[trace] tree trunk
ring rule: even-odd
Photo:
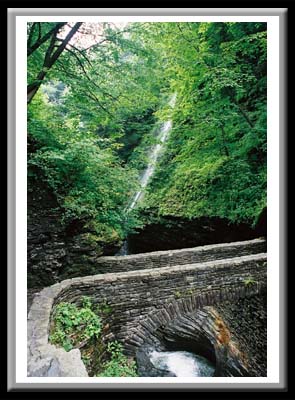
[[[31,103],[30,102],[40,87],[43,80],[46,75],[46,73],[43,69],[42,71],[40,71],[35,81],[27,86],[27,103]]]

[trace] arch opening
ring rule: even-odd
[[[180,351],[184,351],[198,355],[204,358],[209,360],[215,367],[216,364],[216,356],[214,347],[210,341],[205,336],[200,334],[195,336],[197,337],[192,339],[188,339],[177,336],[177,331],[173,341],[166,338],[164,338],[163,344],[166,350],[171,352]]]
[[[185,377],[200,376],[216,376],[216,355],[214,346],[211,342],[206,332],[199,326],[191,321],[189,325],[186,316],[182,318],[173,320],[170,324],[163,325],[153,332],[153,344],[145,344],[139,348],[136,354],[138,370],[140,376],[181,376]],[[150,343],[148,339],[146,343]]]

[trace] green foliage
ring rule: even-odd
[[[82,300],[82,307],[78,308],[75,304],[67,303],[63,302],[58,304],[53,313],[53,327],[49,338],[52,343],[63,347],[67,352],[73,348],[81,347],[91,340],[98,338],[101,331],[101,320],[93,311],[90,299],[85,296]]]
[[[105,302],[99,305],[98,309],[98,313],[100,314],[107,315],[111,314],[113,310],[111,306],[105,301]]]
[[[247,288],[248,287],[253,285],[258,282],[251,276],[247,278],[244,280],[244,283]]]
[[[51,188],[64,212],[63,222],[68,226],[73,221],[83,221],[86,229],[92,230],[102,242],[118,242],[139,223],[135,214],[127,219],[125,211],[130,198],[137,189],[139,172],[143,169],[145,160],[142,152],[133,153],[149,134],[155,121],[154,113],[159,103],[159,94],[162,83],[161,78],[157,73],[159,67],[155,52],[142,41],[143,31],[142,27],[129,24],[123,30],[111,24],[85,24],[81,28],[86,38],[87,33],[95,32],[106,38],[101,46],[93,45],[88,50],[80,43],[81,35],[76,34],[71,48],[67,47],[48,73],[39,91],[28,108],[28,174],[31,186],[37,185],[40,180]],[[40,69],[49,42],[47,41],[28,57],[28,83],[33,82]],[[32,31],[30,42],[35,43],[40,27],[42,35],[54,28],[54,24],[41,23],[34,26],[28,23],[28,39]]]
[[[83,35],[76,35],[47,73],[40,89],[28,107],[28,172],[30,191],[40,182],[54,193],[63,212],[63,222],[68,226],[77,221],[82,222],[84,237],[88,243],[118,242],[136,227],[145,223],[141,213],[151,219],[167,215],[192,218],[207,216],[225,217],[234,222],[248,222],[254,224],[260,213],[266,206],[266,137],[267,115],[266,102],[267,32],[265,23],[222,22],[218,23],[167,22],[161,23],[130,23],[123,27],[108,23],[83,23],[81,28]],[[50,337],[52,342],[61,345],[67,350],[82,345],[84,341],[97,338],[102,324],[86,299],[80,310],[74,304],[62,303],[55,310],[54,321],[55,327]],[[151,181],[146,189],[144,203],[127,215],[126,210],[130,200],[138,188],[138,177],[147,164],[150,145],[155,144],[155,125],[173,119],[173,128],[169,135],[165,150],[157,165]],[[123,355],[121,346],[116,342],[108,346],[110,360],[105,363],[103,376],[136,376],[135,364]],[[34,83],[38,74],[42,69],[45,54],[50,42],[49,38],[28,57],[28,83]],[[42,36],[51,30],[55,23],[28,23],[28,41],[31,47]],[[173,111],[168,105],[167,98],[177,92],[177,100]],[[83,45],[83,36],[89,39],[95,31],[97,36],[94,43]],[[106,314],[112,311],[107,305],[99,311]],[[255,281],[250,277],[245,280],[246,287]],[[86,364],[90,362],[89,353],[83,355]],[[175,292],[176,297],[190,294]]]
[[[98,306],[94,306],[89,297],[83,296],[80,308],[74,304],[63,302],[58,304],[54,311],[52,321],[52,325],[49,339],[51,343],[63,347],[67,352],[74,348],[81,348],[81,353],[82,359],[90,374],[97,369],[101,372],[98,376],[132,377],[137,376],[135,360],[127,357],[123,354],[123,348],[121,344],[116,341],[108,343],[107,347],[99,341],[102,328],[101,315],[105,315],[111,313],[111,308],[106,302]],[[97,362],[96,357],[100,359],[102,352],[103,354],[105,349],[107,356],[107,360],[103,363]]]
[[[138,376],[137,374],[136,365],[134,360],[130,359],[123,354],[123,348],[121,344],[117,341],[113,341],[108,344],[107,349],[108,355],[109,353],[110,360],[104,363],[103,367],[103,371],[97,376],[104,377],[134,377]]]
[[[182,217],[217,216],[227,218],[234,222],[248,222],[254,224],[266,203],[266,23],[212,23],[129,23],[124,28],[107,23],[101,24],[84,23],[81,28],[85,37],[91,32],[98,32],[102,40],[87,46],[81,44],[81,34],[61,55],[46,76],[46,80],[28,108],[28,174],[34,184],[40,180],[51,188],[64,212],[63,221],[67,225],[76,220],[83,221],[85,228],[94,233],[100,242],[119,241],[142,223],[139,210],[126,215],[126,208],[132,196],[138,188],[138,178],[148,162],[149,147],[155,142],[155,125],[172,118],[173,126],[163,155],[147,188],[143,207],[156,209],[159,216],[171,215]],[[28,60],[28,82],[36,78],[48,41],[31,54]],[[167,103],[167,97],[176,92],[178,97],[172,113]],[[53,23],[41,23],[42,34],[52,29]],[[32,43],[37,39],[37,24],[31,38]],[[28,35],[33,27],[28,24]]]
[[[112,142],[107,140],[100,140],[92,134],[82,133],[74,126],[78,124],[70,118],[63,127],[55,105],[47,104],[44,114],[40,113],[39,103],[34,116],[35,108],[30,109],[29,124],[30,135],[38,144],[38,148],[34,153],[30,154],[28,159],[29,173],[33,176],[46,182],[55,194],[61,206],[64,210],[64,221],[67,225],[73,220],[93,221],[88,223],[94,231],[103,238],[124,236],[125,211],[126,203],[136,187],[136,173],[126,166],[124,168],[114,152]]]
[[[172,91],[177,91],[177,100],[173,115],[173,130],[168,141],[165,153],[157,167],[145,199],[146,208],[157,208],[159,215],[171,215],[188,217],[213,216],[225,217],[235,222],[248,222],[254,224],[262,210],[266,205],[266,25],[262,23],[171,23],[157,25],[156,29],[162,32],[160,47],[164,53]]]

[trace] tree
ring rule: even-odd
[[[72,27],[64,39],[60,41],[57,36],[59,31],[66,23],[58,23],[53,26],[47,33],[42,36],[40,23],[32,24],[29,31],[28,40],[28,47],[27,51],[28,57],[41,46],[44,44],[48,44],[44,55],[43,62],[42,66],[33,82],[29,83],[27,87],[27,103],[30,103],[40,86],[48,72],[55,63],[65,49],[67,45],[78,30],[82,23],[78,22]],[[33,42],[34,33],[36,29],[36,24],[39,28],[38,38]],[[56,43],[60,43],[59,45]]]
[[[151,51],[147,51],[132,28],[125,27],[124,31],[104,24],[99,30],[100,36],[95,38],[95,45],[84,47],[79,42],[80,36],[66,46],[46,76],[41,89],[36,92],[28,110],[28,134],[29,152],[28,156],[29,176],[29,186],[33,187],[41,182],[54,194],[63,213],[63,221],[67,226],[76,221],[88,231],[94,232],[102,243],[122,239],[135,223],[132,217],[126,222],[125,211],[129,199],[137,189],[137,177],[138,173],[136,162],[132,167],[127,162],[135,146],[148,134],[154,122],[151,116],[159,101],[160,77],[154,72],[159,68],[155,54]],[[30,43],[31,47],[28,67],[29,81],[33,84],[48,54],[54,57],[55,49],[50,49],[50,43],[65,43],[69,38],[62,39],[58,33],[59,25],[41,25],[43,35],[38,39],[38,26],[35,26]],[[136,138],[136,145],[131,146],[131,134]],[[83,34],[87,28],[87,36],[91,31],[86,26],[78,34]],[[47,41],[41,38],[51,36]]]
[[[59,23],[53,24],[53,27],[49,29],[46,33],[42,32],[42,24],[37,22],[35,22],[31,24],[28,24],[28,31],[27,51],[27,55],[28,57],[35,51],[53,35],[61,29],[67,23]],[[38,33],[35,32],[38,31]]]

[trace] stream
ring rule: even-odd
[[[161,370],[165,370],[170,372],[179,377],[194,377],[209,376],[213,376],[215,369],[213,365],[210,361],[203,357],[186,351],[169,351],[163,352],[153,351],[150,355],[150,360],[155,367]]]

